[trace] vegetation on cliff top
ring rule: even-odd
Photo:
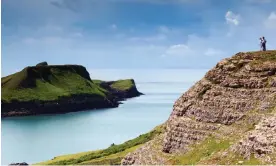
[[[107,97],[108,92],[109,91],[98,85],[102,81],[98,80],[92,81],[90,78],[89,74],[83,66],[75,65],[39,65],[25,68],[21,71],[5,77],[1,78],[2,96],[2,101],[6,102],[17,101],[32,101],[36,100],[43,101],[49,101],[56,100],[60,97],[62,97],[82,94],[93,95],[96,97],[103,98]],[[111,87],[117,90],[126,90],[134,85],[131,80],[120,80],[117,82],[115,81]]]
[[[84,73],[85,69],[79,66],[68,66],[64,67],[54,66],[41,66],[37,67],[28,67],[19,72],[9,76],[2,78],[1,87],[2,85],[2,101],[9,102],[13,100],[22,101],[30,101],[34,100],[49,101],[58,99],[59,97],[75,95],[80,94],[93,94],[100,97],[105,97],[105,90],[101,88],[89,80],[89,78],[76,71],[76,69],[82,69]]]
[[[135,86],[134,81],[132,79],[128,79],[126,80],[119,80],[111,84],[111,87],[115,89],[122,90],[126,90],[131,88]]]
[[[162,126],[158,126],[149,132],[141,135],[120,145],[115,145],[113,144],[109,147],[105,149],[101,150],[80,153],[76,154],[60,156],[54,158],[54,159],[47,161],[35,164],[36,165],[68,165],[72,164],[87,165],[103,165],[110,164],[115,165],[120,164],[120,163],[122,159],[128,152],[132,152],[145,143],[151,140],[155,137],[159,135],[164,132],[164,127]]]
[[[121,91],[125,91],[130,89],[136,86],[135,85],[135,84],[133,79],[123,79],[125,80],[120,80],[108,82],[109,83],[111,88]],[[94,83],[100,86],[100,85],[105,82],[101,80],[93,80],[93,84]]]

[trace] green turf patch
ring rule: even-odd
[[[145,134],[143,134],[137,137],[122,144],[118,145],[112,145],[106,149],[88,152],[85,152],[76,154],[61,156],[55,158],[51,160],[35,164],[36,165],[62,165],[83,164],[108,164],[113,163],[111,164],[117,163],[129,152],[133,151],[139,147],[143,144],[151,140],[156,136],[159,135],[164,132],[164,130],[163,126],[158,126],[153,130]]]
[[[122,90],[123,91],[131,88],[135,86],[134,81],[132,79],[128,79],[126,80],[121,80],[115,81],[115,82],[111,84],[111,87],[118,90]]]
[[[251,156],[249,159],[246,159],[241,156],[240,155],[233,152],[227,151],[226,150],[227,155],[222,156],[218,155],[208,160],[207,163],[210,164],[226,165],[259,165],[261,164],[260,160],[259,160],[252,155]]]
[[[35,100],[46,101],[56,100],[60,97],[76,95],[81,94],[91,94],[100,97],[106,97],[106,90],[91,81],[88,73],[84,67],[80,66],[46,66],[32,67],[28,67],[19,72],[6,77],[2,78],[1,84],[2,90],[2,101],[6,102],[10,102],[14,100],[19,101],[31,101]]]
[[[202,143],[191,146],[192,150],[188,152],[183,155],[177,156],[173,159],[173,163],[177,165],[191,165],[196,164],[201,161],[201,160],[210,156],[214,153],[227,149],[230,145],[230,141],[228,140],[218,140],[215,138],[211,137],[203,141]]]

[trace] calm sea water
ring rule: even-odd
[[[50,159],[55,156],[105,148],[113,143],[118,144],[122,143],[139,135],[149,131],[158,125],[166,121],[171,113],[174,101],[184,92],[203,76],[206,70],[153,70],[149,71],[133,70],[90,70],[92,78],[108,80],[123,78],[134,78],[138,89],[146,95],[124,101],[124,103],[117,108],[86,111],[65,114],[7,118],[2,120],[2,150],[2,165],[14,162],[20,162],[35,163]],[[97,76],[93,75],[94,72],[100,74]]]

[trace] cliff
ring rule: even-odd
[[[122,164],[141,164],[145,165],[158,164],[271,164],[276,163],[276,76],[276,51],[268,51],[266,52],[253,52],[239,53],[230,58],[225,59],[218,63],[214,68],[207,72],[204,78],[199,81],[179,98],[175,103],[173,107],[173,111],[165,124],[165,133],[160,135],[139,148],[135,151],[130,153],[122,160]]]
[[[267,51],[265,52],[253,52],[239,53],[230,58],[225,59],[220,62],[212,69],[199,81],[180,97],[174,104],[172,113],[167,121],[150,132],[119,145],[113,146],[102,150],[57,157],[53,159],[39,164],[48,165],[86,164],[99,165],[107,164],[116,165],[120,164],[127,165],[189,165],[193,164],[224,165],[244,165],[271,164],[276,163],[276,51]]]
[[[26,67],[21,71],[5,77],[1,78],[1,89],[2,87],[1,104],[2,110],[1,117],[33,115],[42,114],[50,114],[71,112],[89,109],[118,107],[119,101],[131,97],[135,97],[141,95],[136,88],[134,80],[131,79],[127,80],[122,80],[110,82],[96,81],[91,80],[90,76],[85,67],[78,65],[48,65],[46,61],[35,66]],[[118,84],[122,86],[115,86]]]

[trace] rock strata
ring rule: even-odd
[[[276,115],[274,114],[275,115],[271,115],[271,117],[267,117],[263,118],[259,124],[257,125],[253,131],[249,132],[245,138],[241,140],[234,146],[233,147],[233,151],[238,153],[245,157],[244,158],[248,159],[253,155],[257,158],[265,158],[269,163],[270,159],[269,154],[275,153],[276,147]]]
[[[164,137],[161,142],[162,147],[159,154],[184,154],[190,150],[190,146],[194,144],[202,141],[218,131],[220,125],[229,126],[237,122],[242,121],[247,117],[250,111],[260,111],[260,116],[275,110],[276,88],[276,51],[268,51],[266,52],[241,52],[230,58],[225,59],[218,63],[214,68],[207,72],[203,79],[199,81],[178,99],[173,106],[173,111],[166,123],[166,131]],[[247,156],[253,153],[258,155],[272,153],[275,149],[276,145],[275,124],[275,117],[273,116],[261,122],[257,128],[248,137],[241,141],[236,148],[243,155]],[[149,154],[149,151],[154,147],[148,144],[134,152],[128,154],[122,162],[124,164],[145,164],[145,154]],[[158,159],[154,164],[169,164],[162,160]],[[248,126],[252,125],[249,120]]]

